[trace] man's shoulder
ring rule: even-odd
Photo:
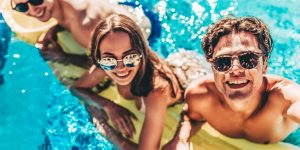
[[[281,76],[274,75],[268,74],[269,75],[265,75],[264,78],[266,79],[267,83],[267,90],[271,92],[275,92],[276,91],[281,90],[291,85],[297,85],[296,83],[288,79]]]
[[[79,10],[78,11],[87,9],[88,5],[89,7],[90,1],[90,0],[79,1],[77,0],[59,0],[62,2],[60,3],[64,5],[68,5],[72,6],[75,10]]]
[[[292,100],[300,99],[300,88],[299,84],[296,83],[283,77],[278,76],[274,75],[267,75],[265,76],[268,82],[268,90],[270,94],[270,96],[278,99],[289,100],[294,101]]]

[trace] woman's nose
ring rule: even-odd
[[[117,61],[117,65],[116,69],[120,70],[124,68],[125,66],[123,62],[124,61],[119,60],[121,61]]]

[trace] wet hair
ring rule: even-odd
[[[210,26],[207,30],[207,32],[202,41],[202,48],[205,54],[206,59],[208,60],[212,58],[214,51],[214,49],[222,36],[227,35],[232,33],[247,32],[248,32],[255,36],[256,40],[257,40],[259,49],[262,50],[263,56],[264,61],[267,61],[272,50],[273,46],[273,41],[268,28],[266,24],[261,20],[255,17],[244,17],[236,18],[232,16],[231,17],[227,17]]]
[[[114,14],[109,16],[103,20],[99,22],[92,36],[91,47],[91,55],[93,62],[96,66],[100,68],[100,66],[97,61],[101,58],[100,47],[101,42],[109,33],[116,32],[124,32],[129,35],[132,48],[142,55],[142,57],[138,71],[131,83],[131,93],[136,96],[147,96],[151,90],[153,90],[156,85],[154,85],[154,78],[157,74],[167,81],[171,87],[172,91],[171,95],[175,98],[174,79],[174,75],[167,66],[167,63],[158,57],[150,48],[147,41],[144,37],[140,28],[133,20],[128,17],[124,15],[118,14]]]

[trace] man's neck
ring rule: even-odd
[[[64,12],[62,8],[62,6],[63,4],[61,3],[65,3],[61,0],[54,0],[54,2],[51,14],[53,18],[55,18],[58,22],[59,24],[64,21]]]

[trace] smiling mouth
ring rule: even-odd
[[[129,71],[125,73],[114,73],[116,77],[117,76],[119,78],[124,79],[128,77],[130,75],[131,71]]]
[[[233,89],[237,89],[242,88],[249,84],[250,81],[248,80],[236,80],[232,81],[227,81],[226,83],[229,87]]]
[[[36,16],[36,17],[40,17],[43,16],[43,15],[45,11],[45,9],[42,9]]]

